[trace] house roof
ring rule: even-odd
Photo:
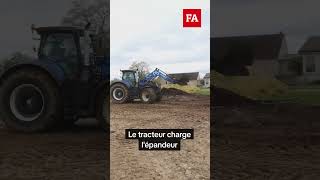
[[[284,37],[284,33],[278,33],[280,34],[260,35],[240,36],[224,37],[220,37],[212,38],[212,45],[213,49],[212,50],[213,58],[218,61],[225,58],[225,56],[231,53],[241,53],[245,52],[250,53],[253,58],[258,59],[265,60],[278,58]]]
[[[210,78],[210,73],[206,73],[204,77],[205,78]]]
[[[314,52],[320,52],[320,36],[312,36],[314,37],[309,37],[307,40],[300,49],[299,52],[299,53]]]
[[[188,73],[181,73],[169,74],[169,76],[170,76],[176,80],[180,81],[181,80],[189,80],[187,81],[194,80],[198,80],[199,74],[199,72],[192,72]]]

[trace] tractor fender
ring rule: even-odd
[[[2,80],[8,75],[20,69],[27,68],[35,68],[40,69],[46,72],[50,75],[53,80],[55,80],[58,85],[62,85],[65,79],[65,74],[63,70],[58,64],[51,61],[41,60],[34,60],[32,61],[25,61],[14,63],[5,68],[1,73],[0,71],[0,80]]]
[[[110,85],[111,88],[114,84],[122,83],[121,84],[125,85],[128,89],[132,87],[133,87],[131,83],[129,81],[119,80],[115,80],[117,81],[113,81]]]

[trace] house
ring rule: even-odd
[[[278,60],[279,62],[279,73],[278,77],[287,77],[300,76],[302,73],[302,56],[301,56],[298,54],[288,54],[288,55],[283,57]]]
[[[167,74],[171,77],[178,81],[179,84],[193,86],[198,86],[200,83],[200,79],[199,72],[190,72],[188,73],[183,73]],[[160,81],[161,86],[162,85],[170,84],[171,83],[166,81],[162,79]]]
[[[286,41],[285,36],[282,32],[278,34],[260,35],[241,36],[223,37],[216,37],[211,39],[211,52],[213,60],[213,69],[225,75],[248,75],[267,76],[276,77],[279,73],[279,64],[278,60],[288,55],[288,50]]]
[[[306,83],[310,82],[319,81],[320,79],[320,37],[314,36],[316,37],[311,37],[307,39],[307,40],[300,49],[299,53],[302,57],[302,72],[301,79]]]
[[[210,86],[210,73],[206,73],[203,79],[204,81],[204,87],[205,87],[209,88]]]

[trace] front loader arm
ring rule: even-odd
[[[159,77],[169,82],[173,83],[177,83],[177,81],[168,75],[168,74],[161,70],[157,68],[153,71],[154,72],[149,73],[144,79],[140,80],[139,84],[141,87],[145,86],[148,82],[152,81],[156,78]]]

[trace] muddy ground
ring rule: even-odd
[[[212,128],[213,134],[211,150],[212,152],[212,179],[222,180],[237,179],[270,179],[279,180],[286,179],[303,180],[320,179],[320,126],[319,117],[320,107],[310,107],[293,104],[284,104],[279,106],[262,105],[234,107],[214,107],[212,117],[214,125]]]
[[[170,179],[180,180],[193,179],[209,179],[209,159],[210,153],[209,149],[210,145],[209,120],[210,103],[209,97],[204,97],[185,95],[179,95],[162,98],[164,99],[159,103],[153,104],[142,104],[138,102],[127,104],[111,104],[111,179],[137,179],[141,180],[148,179],[157,179],[161,180]],[[194,140],[183,140],[181,146],[181,151],[138,151],[138,140],[125,140],[125,130],[131,128],[182,128],[194,128]]]
[[[105,179],[106,174],[108,167],[107,161],[109,153],[106,151],[107,143],[107,135],[101,131],[94,119],[84,119],[79,121],[75,127],[63,130],[56,130],[55,132],[36,134],[21,134],[7,131],[0,121],[0,179],[14,180],[18,179],[42,180],[47,179],[60,180],[70,180],[74,179],[85,180]]]

